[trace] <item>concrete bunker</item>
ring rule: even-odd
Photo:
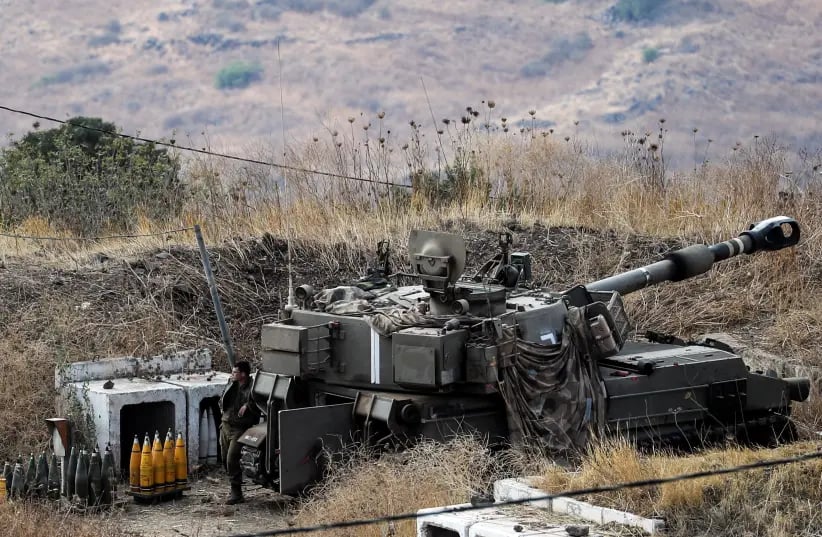
[[[115,466],[127,475],[133,439],[136,433],[141,444],[147,432],[152,438],[158,430],[163,438],[170,428],[174,434],[181,432],[186,442],[189,464],[197,464],[199,460],[201,416],[201,410],[209,409],[212,418],[210,434],[215,435],[219,424],[219,398],[230,377],[228,373],[212,371],[211,353],[207,349],[174,353],[146,358],[127,357],[72,363],[56,369],[55,382],[58,393],[58,410],[60,414],[80,423],[86,431],[90,448],[97,446],[102,450],[109,443],[115,459]]]

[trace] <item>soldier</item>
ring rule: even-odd
[[[232,369],[232,377],[223,394],[220,401],[220,407],[222,414],[220,443],[224,464],[229,477],[231,492],[226,502],[230,506],[244,501],[242,490],[242,472],[240,464],[241,446],[238,441],[246,430],[259,422],[259,414],[256,407],[251,401],[251,391],[250,366],[247,361],[238,361]]]

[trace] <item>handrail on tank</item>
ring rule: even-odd
[[[589,291],[615,291],[623,295],[666,281],[678,281],[690,278],[706,272],[712,268],[713,264],[742,254],[752,254],[759,251],[775,251],[796,245],[800,237],[800,227],[795,219],[784,216],[777,216],[751,225],[749,229],[743,232],[736,238],[712,245],[695,245],[686,247],[668,254],[665,259],[648,265],[593,282],[584,286]]]

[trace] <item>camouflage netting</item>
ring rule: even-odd
[[[577,451],[585,447],[591,435],[597,433],[605,418],[605,393],[597,365],[592,357],[591,341],[584,308],[570,308],[560,344],[544,345],[524,341],[516,337],[515,327],[506,328],[506,335],[511,340],[505,354],[513,355],[512,365],[505,370],[505,379],[499,385],[506,404],[510,439],[513,445],[535,444],[552,452],[563,453]]]
[[[338,315],[347,315],[364,316],[370,326],[381,335],[387,336],[399,330],[412,327],[443,327],[453,316],[441,317],[425,314],[415,307],[395,306],[390,307],[377,300],[379,295],[354,286],[339,286],[334,288],[322,290],[314,296],[314,304],[321,311]],[[396,289],[392,287],[383,289],[382,294]]]

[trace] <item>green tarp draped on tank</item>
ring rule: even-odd
[[[509,341],[505,346],[504,353],[509,356],[512,365],[505,369],[505,378],[500,381],[500,389],[506,404],[510,439],[513,445],[536,445],[550,451],[562,453],[582,450],[605,423],[605,393],[594,355],[593,341],[583,308],[569,308],[560,344],[543,345],[522,340],[516,337],[515,327],[507,327],[504,334]]]

